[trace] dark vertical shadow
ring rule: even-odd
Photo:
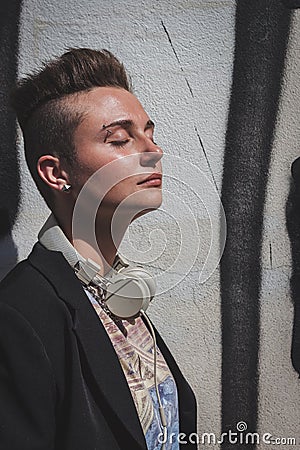
[[[16,121],[15,116],[9,105],[9,93],[16,80],[17,72],[18,39],[19,27],[19,21],[21,6],[21,0],[2,0],[0,3],[0,106],[0,156],[1,160],[0,167],[0,280],[4,275],[16,263],[17,257],[17,250],[11,238],[11,231],[17,215],[18,208],[20,197],[20,181],[17,150],[16,143]]]
[[[260,264],[264,205],[269,166],[283,69],[290,24],[290,12],[279,0],[238,0],[236,9],[235,48],[232,88],[227,128],[223,175],[222,198],[227,220],[227,241],[221,264],[222,330],[222,432],[237,432],[237,422],[244,421],[247,425],[247,431],[255,432],[257,423],[259,327],[259,299],[261,283],[261,269]],[[238,449],[255,448],[255,444],[247,444],[241,440],[238,432]],[[232,448],[227,437],[222,445],[222,449]]]
[[[282,2],[287,8],[294,9],[300,8],[300,0],[282,0]]]
[[[286,222],[291,246],[292,264],[291,290],[291,294],[294,305],[294,319],[291,357],[293,366],[300,376],[300,159],[297,159],[292,166],[292,172],[293,178],[290,183],[290,191],[286,206]]]
[[[291,294],[294,305],[294,317],[292,341],[291,356],[292,364],[294,368],[298,373],[300,378],[300,158],[292,164],[292,171],[293,179],[290,180],[290,189],[286,207],[286,222],[291,246],[292,266],[292,276],[290,282]],[[288,8],[295,9],[300,8],[300,0],[281,0]]]

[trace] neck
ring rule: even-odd
[[[124,216],[122,220],[112,221],[113,217],[98,214],[96,219],[95,230],[95,237],[97,245],[86,236],[84,232],[74,238],[72,234],[72,224],[71,215],[67,218],[65,214],[63,214],[57,218],[58,222],[68,239],[81,256],[86,259],[90,258],[97,264],[100,266],[99,274],[105,275],[112,267],[120,244],[127,229],[130,223],[130,219],[128,219]]]

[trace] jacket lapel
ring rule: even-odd
[[[58,295],[67,305],[72,313],[74,325],[73,329],[82,348],[91,371],[100,391],[116,417],[131,435],[133,440],[143,449],[147,448],[143,432],[138,418],[133,400],[126,379],[111,342],[97,314],[91,304],[73,270],[60,252],[50,251],[37,242],[28,258],[29,262],[51,283]]]
[[[159,349],[163,355],[174,378],[176,383],[178,394],[180,432],[188,436],[196,432],[197,427],[196,414],[197,407],[195,395],[180,370],[172,354],[155,328],[152,323],[156,336],[157,344]],[[196,450],[197,445],[189,442],[179,447],[185,450]]]

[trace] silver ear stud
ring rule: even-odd
[[[69,193],[71,189],[71,185],[65,184],[64,184],[61,189],[61,191],[68,193]]]

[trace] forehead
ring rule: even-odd
[[[149,118],[142,105],[134,95],[124,89],[109,87],[97,87],[86,93],[83,93],[78,96],[75,101],[75,106],[77,103],[81,111],[84,111],[84,121],[88,120],[91,121],[95,120],[99,124],[104,125],[120,119],[129,119],[138,124],[141,122],[147,122]]]

